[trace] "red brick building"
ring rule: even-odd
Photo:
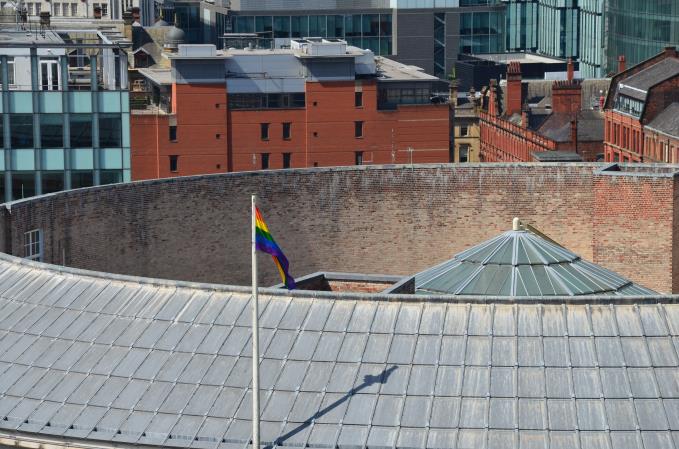
[[[586,108],[582,98],[582,81],[574,78],[573,66],[570,62],[566,80],[552,82],[551,95],[540,98],[527,98],[528,84],[522,82],[520,64],[514,61],[508,65],[506,86],[503,103],[497,83],[492,82],[487,94],[484,108],[480,114],[480,146],[481,160],[489,162],[571,161],[596,161],[603,152],[603,116],[600,111],[591,108]]]
[[[208,53],[196,56],[180,53],[171,56],[172,70],[140,70],[154,90],[152,105],[132,113],[132,178],[139,179],[251,170],[365,164],[450,162],[450,108],[436,93],[445,91],[447,86],[436,78],[412,68],[339,43],[324,41],[289,50],[231,50],[225,54],[207,48]],[[205,45],[200,47],[189,51],[206,51]]]
[[[679,127],[677,123],[679,110],[679,54],[675,48],[669,47],[658,55],[627,70],[622,66],[620,72],[612,80],[605,107],[605,160],[611,162],[679,162]]]

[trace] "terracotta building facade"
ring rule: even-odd
[[[679,54],[674,47],[668,47],[661,53],[627,70],[624,65],[624,57],[620,58],[619,73],[613,78],[605,106],[605,161],[638,162],[664,162],[675,163],[679,162],[679,66]]]
[[[441,83],[435,78],[409,66],[373,56],[370,52],[346,47],[346,43],[322,41],[287,50],[231,50],[227,54],[207,48],[208,54],[199,57],[182,55],[182,51],[206,51],[206,47],[182,49],[172,57],[172,77],[159,77],[147,69],[148,80],[169,105],[165,108],[151,107],[132,115],[132,179],[145,179],[236,171],[370,164],[448,162],[453,157],[450,148],[450,109],[446,101],[435,97]]]
[[[489,88],[484,93],[484,106],[480,113],[480,157],[484,162],[579,161],[596,161],[602,157],[603,149],[603,116],[600,111],[584,107],[582,96],[582,81],[574,78],[573,63],[569,61],[566,80],[553,81],[550,95],[542,98],[527,98],[528,85],[522,81],[520,63],[512,62],[508,65],[506,87],[503,92],[493,79]]]

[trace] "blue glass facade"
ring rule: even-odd
[[[69,189],[130,180],[130,150],[129,99],[126,83],[127,57],[113,48],[91,54],[59,48],[52,50],[49,57],[24,49],[19,50],[2,48],[0,52],[0,80],[2,87],[0,94],[0,119],[3,157],[0,157],[0,201],[11,201],[35,195]]]

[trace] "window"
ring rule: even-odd
[[[459,148],[459,162],[461,163],[468,162],[469,151],[469,147],[471,147],[467,144],[461,144]]]
[[[72,189],[87,187],[90,187],[94,185],[93,171],[87,170],[75,170],[71,172],[71,185]]]
[[[69,16],[70,11],[69,10],[69,4],[67,3],[63,3],[62,6],[62,10],[63,16]]]
[[[261,123],[260,126],[260,138],[263,140],[268,140],[269,138],[269,123]]]
[[[54,91],[59,89],[59,67],[57,59],[40,59],[41,89],[44,90]]]
[[[123,175],[122,170],[100,170],[100,185],[112,184],[119,183],[123,182]]]
[[[363,137],[363,122],[361,121],[356,121],[355,124],[355,136],[356,138],[360,138]]]
[[[54,16],[59,16],[61,9],[60,11],[61,4],[59,3],[54,3],[53,8]]]
[[[282,125],[282,136],[284,140],[289,140],[291,137],[291,123],[289,122],[284,122]]]
[[[178,172],[178,155],[171,155],[170,157],[169,155],[170,167],[170,172]]]
[[[169,140],[173,142],[176,142],[177,140],[177,127],[176,125],[173,125],[169,126]]]
[[[44,194],[56,192],[64,190],[64,171],[53,172],[43,171],[41,176],[42,188],[42,193]]]
[[[70,122],[70,144],[71,148],[92,148],[92,136],[91,132],[92,126],[92,116],[89,114],[69,114]]]
[[[363,105],[363,93],[361,92],[355,92],[355,107],[362,107]]]
[[[268,153],[262,153],[261,156],[261,168],[264,170],[269,169],[269,158],[270,154]]]
[[[267,94],[245,93],[243,94],[230,94],[228,97],[228,107],[232,109],[276,109],[305,108],[305,93],[273,93]]]
[[[467,126],[461,126],[460,129],[460,136],[467,136],[469,135],[469,131]]]
[[[27,13],[29,16],[34,15],[34,7],[33,3],[29,3],[31,2],[27,3]]]
[[[101,6],[101,13],[103,16],[107,16],[108,14],[108,4],[106,3],[102,3]]]
[[[355,165],[363,165],[363,151],[356,151],[355,154]]]
[[[42,261],[42,235],[41,230],[35,229],[24,233],[24,257],[33,260]]]
[[[283,168],[286,169],[291,167],[291,153],[283,153]]]
[[[36,194],[35,181],[35,172],[13,172],[11,177],[12,187],[12,199],[17,200],[34,196]]]
[[[10,114],[10,138],[11,148],[15,149],[34,148],[33,131],[33,114]]]
[[[41,3],[35,3],[35,15],[39,15],[41,11]]]
[[[102,148],[122,147],[122,122],[120,114],[110,113],[106,114],[102,113],[99,116],[99,146]]]
[[[15,68],[14,57],[9,57],[7,58],[8,70],[8,80],[9,86],[11,86],[15,85]]]
[[[64,148],[63,137],[63,114],[40,114],[40,125],[41,147],[44,148]]]
[[[78,4],[76,3],[72,3],[71,6],[71,16],[77,16]]]

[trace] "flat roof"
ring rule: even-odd
[[[422,68],[412,65],[408,65],[383,57],[378,56],[376,59],[380,80],[391,81],[408,81],[417,80],[440,81],[440,79],[432,75],[427,74]]]
[[[517,53],[505,53],[483,54],[473,54],[472,56],[479,59],[491,61],[499,63],[507,63],[515,61],[522,63],[550,63],[557,64],[566,62],[566,60],[533,53],[515,52]]]

